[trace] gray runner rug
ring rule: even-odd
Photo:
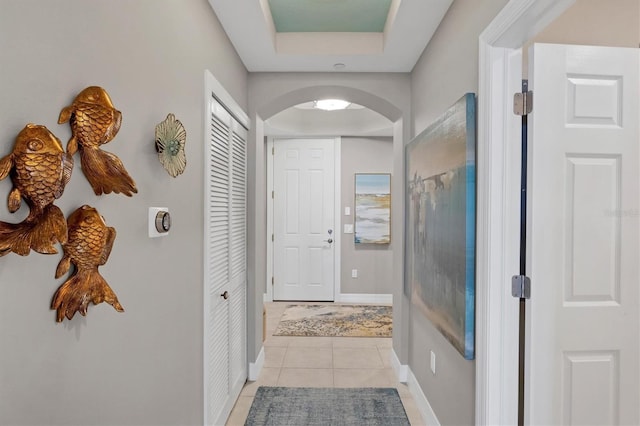
[[[396,388],[300,388],[268,387],[260,386],[257,391],[244,426],[312,426],[358,426],[362,425],[397,426],[410,426],[407,416]]]

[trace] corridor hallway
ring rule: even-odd
[[[297,302],[266,302],[266,338],[264,343],[265,359],[263,368],[257,381],[246,383],[227,421],[226,426],[240,426],[244,424],[258,386],[306,387],[394,387],[398,390],[408,418],[412,426],[421,426],[425,425],[407,386],[397,381],[390,362],[392,343],[392,338],[346,337],[304,337],[272,336],[287,305],[301,303]]]

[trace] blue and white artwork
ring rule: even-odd
[[[354,233],[355,243],[362,244],[390,244],[390,219],[391,205],[390,182],[391,177],[390,174],[355,174],[355,220]]]
[[[407,202],[406,269],[406,284],[405,291],[410,292],[412,302],[456,348],[467,359],[474,359],[475,251],[476,186],[476,102],[474,93],[467,93],[431,125],[411,141],[406,148],[406,198]]]

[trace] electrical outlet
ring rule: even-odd
[[[436,373],[436,356],[434,352],[432,351],[430,351],[430,368],[433,374],[435,375]]]
[[[358,270],[356,269],[352,269],[351,273],[351,277],[353,278],[357,278],[358,276]]]

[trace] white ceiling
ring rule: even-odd
[[[392,0],[384,32],[352,32],[348,33],[318,32],[298,32],[276,33],[267,0],[208,0],[244,64],[249,72],[331,72],[337,70],[343,72],[411,72],[413,68],[453,0]],[[326,4],[341,3],[341,10],[349,6],[349,0],[315,0]],[[353,13],[367,13],[360,9]],[[344,64],[344,67],[335,67],[335,64]]]

